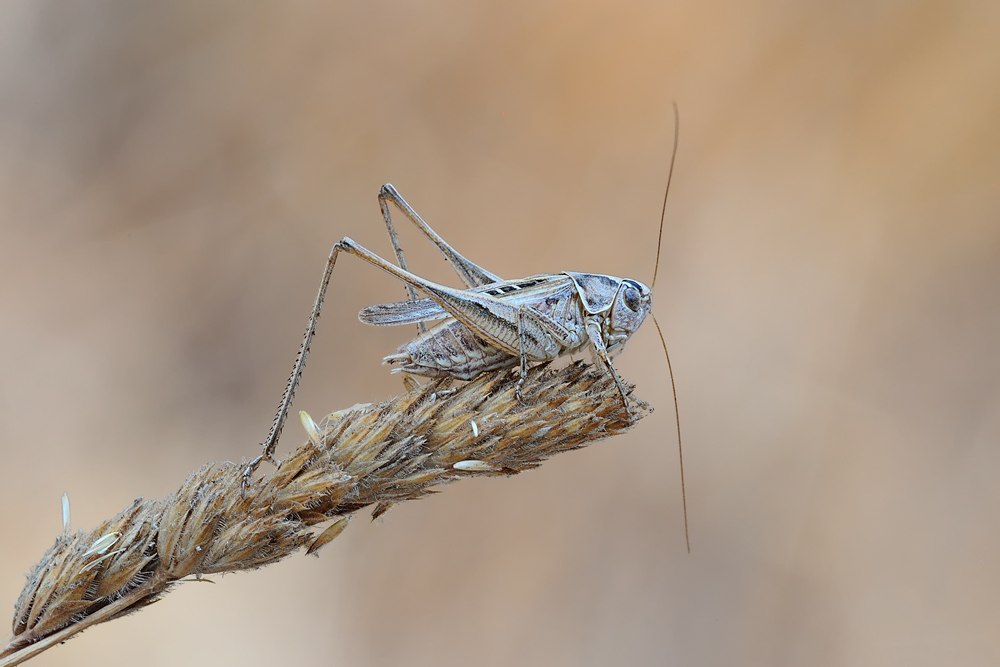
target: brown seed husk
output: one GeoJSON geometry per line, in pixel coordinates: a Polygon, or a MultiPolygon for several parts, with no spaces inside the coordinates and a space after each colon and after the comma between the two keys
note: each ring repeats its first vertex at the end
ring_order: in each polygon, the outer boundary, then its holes
{"type": "Polygon", "coordinates": [[[245,492],[241,489],[244,464],[207,465],[190,476],[176,493],[159,502],[137,499],[126,510],[89,532],[60,536],[31,573],[15,607],[12,639],[0,656],[0,667],[16,664],[91,625],[131,613],[159,599],[172,584],[184,578],[254,569],[276,562],[303,548],[315,553],[343,531],[351,514],[371,504],[377,517],[394,504],[431,494],[433,486],[464,477],[509,475],[538,466],[549,457],[625,431],[648,412],[648,405],[634,400],[630,417],[610,376],[578,361],[559,370],[534,368],[524,386],[523,402],[515,397],[516,374],[506,371],[488,374],[453,390],[443,382],[429,383],[383,403],[361,405],[329,415],[317,425],[320,437],[291,453],[269,477],[252,480],[245,492]],[[334,519],[333,523],[316,538],[310,527],[334,519]],[[475,466],[453,464],[470,461],[483,462],[475,466]]]}

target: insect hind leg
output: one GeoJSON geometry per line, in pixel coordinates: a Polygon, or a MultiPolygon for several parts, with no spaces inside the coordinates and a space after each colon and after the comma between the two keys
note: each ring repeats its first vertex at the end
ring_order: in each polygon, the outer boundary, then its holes
{"type": "MultiPolygon", "coordinates": [[[[465,285],[470,288],[501,281],[500,277],[479,266],[466,258],[446,242],[430,225],[426,223],[390,183],[385,183],[379,193],[379,203],[400,267],[408,271],[388,207],[389,202],[395,205],[437,248],[453,268],[465,285]]],[[[410,289],[411,300],[416,300],[415,292],[410,289]]]]}
{"type": "Polygon", "coordinates": [[[305,366],[325,298],[326,291],[330,281],[340,252],[344,251],[357,256],[391,273],[398,269],[356,244],[349,237],[344,237],[331,248],[319,288],[301,345],[281,399],[279,406],[268,435],[262,443],[263,451],[260,455],[249,463],[243,474],[243,490],[245,491],[254,472],[264,460],[275,463],[273,456],[305,366]]]}
{"type": "Polygon", "coordinates": [[[248,485],[250,478],[262,461],[266,460],[275,465],[274,453],[305,366],[325,298],[326,291],[339,254],[342,249],[342,241],[333,246],[329,255],[305,333],[275,416],[268,434],[262,444],[263,452],[249,463],[243,474],[242,486],[244,493],[248,485]]]}
{"type": "MultiPolygon", "coordinates": [[[[399,241],[394,224],[391,218],[391,214],[387,201],[394,201],[390,195],[394,193],[398,196],[391,184],[384,184],[381,189],[378,197],[380,209],[399,265],[404,271],[409,271],[403,250],[399,241]]],[[[405,288],[407,292],[409,301],[416,301],[418,297],[415,288],[410,284],[406,283],[405,288]]],[[[417,327],[420,334],[426,333],[427,329],[425,322],[417,322],[417,327]]]]}

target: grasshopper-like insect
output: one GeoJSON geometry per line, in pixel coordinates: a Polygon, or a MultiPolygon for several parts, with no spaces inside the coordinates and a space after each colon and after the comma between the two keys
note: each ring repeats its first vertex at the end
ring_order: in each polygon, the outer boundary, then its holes
{"type": "MultiPolygon", "coordinates": [[[[397,353],[384,358],[384,363],[401,365],[392,372],[470,380],[484,372],[520,366],[521,377],[517,386],[518,398],[530,363],[541,363],[591,347],[595,359],[614,379],[626,410],[630,410],[625,390],[610,360],[640,325],[652,306],[650,289],[633,280],[583,273],[541,274],[518,280],[503,280],[468,260],[448,245],[413,210],[390,183],[383,186],[379,195],[391,237],[395,235],[386,202],[394,203],[434,243],[454,267],[469,289],[460,290],[433,283],[388,262],[346,237],[337,245],[338,250],[356,255],[405,282],[409,288],[419,288],[431,297],[367,307],[358,314],[362,322],[374,325],[398,325],[444,319],[399,349],[397,353]]],[[[405,264],[400,248],[396,257],[405,264]]]]}
{"type": "MultiPolygon", "coordinates": [[[[517,280],[504,280],[462,256],[428,225],[390,184],[383,185],[377,198],[398,263],[392,264],[346,236],[332,247],[300,350],[261,455],[252,461],[244,472],[244,487],[261,460],[271,461],[307,357],[331,276],[340,252],[353,254],[405,283],[409,300],[368,306],[359,312],[361,322],[377,326],[417,324],[420,334],[382,362],[397,366],[392,372],[470,380],[485,372],[518,367],[521,375],[515,390],[519,399],[529,366],[590,348],[596,363],[613,378],[627,413],[631,416],[628,395],[611,361],[651,311],[651,289],[637,281],[600,274],[569,272],[540,274],[517,280]],[[393,204],[434,244],[457,273],[467,289],[457,289],[435,283],[409,272],[388,205],[393,204]],[[428,330],[425,322],[442,320],[428,330]],[[418,299],[417,289],[429,296],[418,299]]],[[[676,154],[678,125],[675,121],[675,139],[664,203],[664,212],[676,154]]],[[[682,465],[681,475],[686,537],[687,525],[682,465]]],[[[660,245],[658,241],[656,264],[658,270],[660,245]]],[[[662,240],[663,217],[661,213],[660,236],[662,240]]]]}

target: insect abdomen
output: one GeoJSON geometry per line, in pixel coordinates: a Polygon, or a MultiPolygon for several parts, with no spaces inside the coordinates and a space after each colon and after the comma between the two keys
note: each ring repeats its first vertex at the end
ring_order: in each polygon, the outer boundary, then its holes
{"type": "Polygon", "coordinates": [[[519,359],[485,341],[456,320],[449,318],[398,349],[397,353],[384,358],[383,363],[400,365],[392,371],[432,377],[450,376],[463,380],[471,380],[484,372],[514,367],[519,363],[519,359]]]}

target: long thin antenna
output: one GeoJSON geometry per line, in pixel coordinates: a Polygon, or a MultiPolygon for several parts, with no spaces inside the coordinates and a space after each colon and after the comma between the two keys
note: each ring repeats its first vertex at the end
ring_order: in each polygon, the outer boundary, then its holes
{"type": "Polygon", "coordinates": [[[678,147],[679,131],[679,113],[677,103],[673,101],[673,106],[675,118],[674,137],[674,142],[667,183],[661,213],[655,266],[653,279],[650,288],[655,287],[660,257],[666,206],[668,196],[678,147]]]}
{"type": "MultiPolygon", "coordinates": [[[[681,482],[683,514],[687,552],[691,553],[687,512],[681,433],[679,419],[679,408],[675,382],[669,355],[663,334],[655,315],[651,313],[666,356],[674,400],[681,482]]],[[[666,208],[673,171],[677,153],[679,136],[679,112],[677,103],[673,101],[673,106],[675,119],[673,148],[661,215],[654,272],[651,288],[655,287],[661,252],[661,248],[666,208]]]]}
{"type": "Polygon", "coordinates": [[[677,429],[678,452],[679,454],[682,501],[686,543],[688,555],[691,552],[689,534],[686,501],[686,495],[681,438],[681,433],[679,421],[679,411],[677,395],[672,368],[663,333],[653,313],[653,320],[658,332],[666,356],[673,394],[675,409],[675,418],[677,429]]]}

